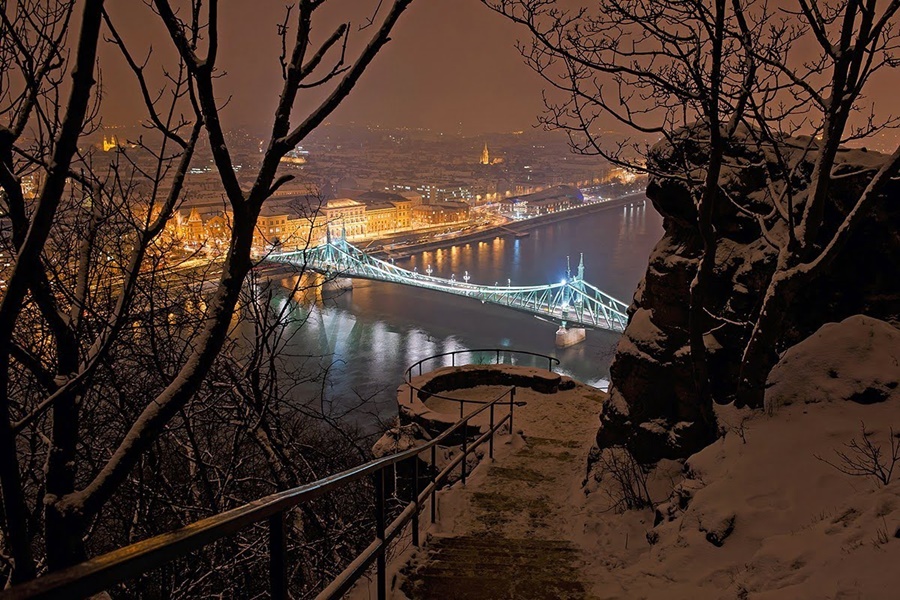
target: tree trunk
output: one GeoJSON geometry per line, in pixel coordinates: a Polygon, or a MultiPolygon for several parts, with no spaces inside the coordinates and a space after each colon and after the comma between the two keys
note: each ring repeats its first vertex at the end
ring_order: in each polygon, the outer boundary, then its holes
{"type": "MultiPolygon", "coordinates": [[[[36,574],[28,529],[29,515],[23,491],[16,447],[15,436],[10,426],[11,420],[7,402],[0,402],[0,485],[6,522],[5,531],[13,561],[11,582],[16,583],[33,579],[36,574]]],[[[0,377],[4,377],[7,373],[3,372],[0,377]]]]}
{"type": "Polygon", "coordinates": [[[45,533],[47,566],[49,571],[54,571],[83,562],[87,557],[84,544],[87,522],[75,511],[66,509],[64,505],[57,501],[45,503],[45,533]]]}
{"type": "Polygon", "coordinates": [[[714,264],[715,245],[710,248],[705,249],[700,259],[697,272],[690,288],[689,337],[692,371],[697,397],[697,412],[703,428],[710,440],[714,439],[716,434],[716,421],[712,405],[712,397],[709,380],[709,373],[704,336],[709,319],[706,313],[706,300],[708,293],[708,283],[711,277],[714,264]]]}
{"type": "Polygon", "coordinates": [[[777,270],[768,288],[758,317],[749,341],[746,346],[742,359],[735,404],[739,407],[747,406],[758,409],[763,406],[766,378],[779,359],[776,347],[779,342],[787,309],[791,306],[797,288],[795,278],[791,278],[785,271],[777,270]]]}

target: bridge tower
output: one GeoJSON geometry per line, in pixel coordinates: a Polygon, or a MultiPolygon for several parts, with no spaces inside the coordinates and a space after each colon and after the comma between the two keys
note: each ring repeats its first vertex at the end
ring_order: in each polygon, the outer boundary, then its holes
{"type": "Polygon", "coordinates": [[[576,308],[580,310],[583,305],[583,295],[585,291],[584,280],[584,260],[583,253],[581,253],[576,278],[573,280],[572,287],[581,293],[575,295],[575,302],[576,308]]]}
{"type": "Polygon", "coordinates": [[[567,328],[567,319],[570,308],[574,301],[576,312],[582,303],[582,295],[573,293],[573,289],[583,291],[583,274],[584,270],[582,253],[578,269],[578,275],[573,279],[571,271],[570,259],[567,255],[567,265],[565,285],[560,296],[562,304],[561,311],[562,321],[556,333],[555,340],[555,345],[561,349],[581,343],[586,337],[585,328],[567,328]]]}

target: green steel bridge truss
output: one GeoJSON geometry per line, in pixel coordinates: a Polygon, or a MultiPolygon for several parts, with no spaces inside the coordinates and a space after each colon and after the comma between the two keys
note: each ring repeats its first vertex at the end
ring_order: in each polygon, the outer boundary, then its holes
{"type": "Polygon", "coordinates": [[[583,255],[575,276],[569,272],[566,278],[557,283],[534,286],[479,285],[453,279],[441,278],[404,269],[382,260],[370,256],[341,238],[309,249],[268,255],[267,260],[317,272],[329,277],[361,278],[395,283],[453,294],[519,310],[565,326],[601,329],[622,332],[627,324],[627,305],[583,280],[583,255]]]}

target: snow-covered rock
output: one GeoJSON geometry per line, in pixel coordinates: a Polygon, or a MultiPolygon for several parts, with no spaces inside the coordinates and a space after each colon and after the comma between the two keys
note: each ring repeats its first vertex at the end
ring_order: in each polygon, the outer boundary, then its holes
{"type": "Polygon", "coordinates": [[[885,322],[862,315],[854,315],[839,323],[827,323],[811,336],[788,350],[769,375],[765,399],[766,410],[773,414],[779,407],[794,404],[807,404],[845,399],[865,404],[893,399],[900,400],[900,330],[885,322]]]}
{"type": "Polygon", "coordinates": [[[417,423],[409,423],[409,424],[393,427],[385,432],[373,446],[372,449],[373,455],[377,458],[401,452],[420,445],[423,441],[427,441],[431,439],[427,432],[417,423]]]}
{"type": "MultiPolygon", "coordinates": [[[[690,290],[702,244],[696,224],[696,208],[692,197],[679,177],[651,177],[646,194],[664,219],[664,236],[653,250],[644,279],[638,287],[630,311],[633,316],[621,340],[611,367],[610,397],[601,417],[603,425],[597,436],[598,446],[625,445],[642,461],[687,457],[715,439],[714,425],[703,423],[694,388],[688,336],[690,290]],[[652,422],[653,428],[640,426],[652,422]]],[[[822,324],[862,313],[885,319],[900,318],[900,277],[896,276],[900,255],[900,182],[891,183],[868,217],[827,270],[798,294],[785,320],[780,342],[770,350],[778,354],[816,331],[822,324]]],[[[774,269],[777,250],[762,237],[757,220],[743,214],[730,202],[718,201],[713,219],[718,238],[708,311],[724,320],[710,320],[706,341],[712,390],[718,401],[729,402],[734,393],[742,350],[752,321],[774,269]]],[[[884,158],[881,154],[856,149],[839,151],[835,170],[843,176],[834,182],[825,211],[822,238],[832,233],[884,158]]],[[[748,209],[763,215],[774,213],[766,193],[766,158],[749,145],[734,144],[720,183],[748,209]]],[[[678,174],[681,163],[704,165],[707,157],[702,126],[674,147],[662,142],[651,151],[654,170],[678,174]]],[[[773,238],[780,241],[787,237],[785,224],[769,217],[773,238]]],[[[802,210],[803,190],[796,197],[796,211],[802,210]]],[[[811,170],[808,164],[796,170],[805,178],[811,170]]],[[[796,148],[806,148],[805,139],[796,148]]]]}

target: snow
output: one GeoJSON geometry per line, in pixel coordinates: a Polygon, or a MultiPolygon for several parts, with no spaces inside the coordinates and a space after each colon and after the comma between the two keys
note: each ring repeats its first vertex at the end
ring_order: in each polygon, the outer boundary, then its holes
{"type": "Polygon", "coordinates": [[[644,308],[638,308],[634,313],[629,322],[628,329],[628,338],[638,349],[644,353],[655,356],[659,356],[665,353],[666,342],[667,338],[666,334],[653,323],[653,317],[652,310],[644,308]]]}
{"type": "Polygon", "coordinates": [[[757,414],[744,422],[744,439],[734,433],[688,459],[689,474],[677,485],[688,506],[679,510],[678,502],[662,505],[662,522],[653,528],[654,516],[650,511],[608,514],[602,495],[588,496],[583,509],[585,556],[598,557],[589,568],[597,598],[894,598],[899,581],[896,569],[900,555],[900,480],[880,488],[874,481],[848,477],[815,457],[825,457],[858,434],[859,420],[879,427],[872,428],[876,438],[886,443],[888,423],[900,428],[900,414],[895,403],[866,406],[850,403],[834,403],[812,407],[787,406],[775,417],[757,414]],[[630,549],[622,545],[623,532],[643,538],[630,549]]]}
{"type": "MultiPolygon", "coordinates": [[[[611,506],[610,479],[585,470],[604,393],[584,385],[550,395],[522,389],[518,398],[527,403],[516,411],[516,435],[499,438],[494,463],[484,458],[464,487],[459,483],[439,493],[437,525],[427,531],[430,536],[464,535],[479,530],[472,512],[474,492],[501,488],[505,494],[517,493],[489,475],[488,465],[526,464],[544,477],[524,492],[536,496],[553,517],[541,523],[511,520],[502,533],[511,538],[533,537],[568,541],[579,550],[578,570],[589,597],[598,599],[669,598],[711,599],[726,598],[778,599],[787,598],[896,598],[900,581],[900,464],[891,482],[884,486],[873,478],[848,476],[826,462],[840,463],[835,451],[846,451],[849,441],[861,438],[861,422],[873,442],[888,447],[890,431],[900,432],[900,396],[890,384],[898,374],[899,332],[888,324],[860,315],[825,327],[787,352],[773,374],[767,394],[768,412],[717,406],[724,437],[682,463],[662,460],[648,476],[647,489],[655,506],[644,510],[617,511],[611,506]],[[522,453],[537,455],[543,447],[534,442],[548,438],[573,441],[566,448],[568,460],[522,463],[522,453]],[[850,401],[867,388],[891,390],[884,401],[869,404],[850,401]]],[[[494,390],[466,390],[486,397],[494,390]]]]}
{"type": "Polygon", "coordinates": [[[794,404],[807,404],[839,399],[849,399],[864,403],[892,399],[900,401],[900,331],[887,323],[861,315],[854,315],[839,323],[827,323],[808,338],[787,351],[769,377],[765,408],[770,412],[775,412],[782,406],[794,404]]]}
{"type": "Polygon", "coordinates": [[[629,329],[629,333],[621,338],[616,348],[616,355],[631,355],[648,364],[657,364],[659,361],[649,354],[641,350],[641,349],[631,338],[631,332],[629,329]]]}
{"type": "Polygon", "coordinates": [[[376,443],[372,448],[373,456],[378,458],[392,454],[400,453],[416,446],[423,440],[427,441],[431,439],[427,432],[420,426],[416,423],[411,423],[401,426],[395,427],[387,431],[376,443]]]}

